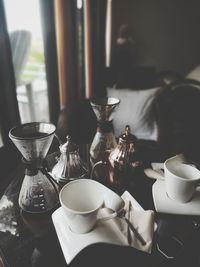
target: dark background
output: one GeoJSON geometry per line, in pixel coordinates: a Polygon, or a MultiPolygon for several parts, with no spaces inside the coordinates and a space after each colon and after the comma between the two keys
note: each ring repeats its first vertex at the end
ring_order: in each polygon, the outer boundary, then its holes
{"type": "Polygon", "coordinates": [[[113,35],[113,48],[115,48],[117,35],[120,25],[127,24],[132,30],[132,35],[136,43],[133,47],[134,51],[133,61],[136,66],[153,66],[158,71],[172,70],[178,72],[184,76],[193,69],[200,63],[200,36],[199,32],[200,26],[200,1],[196,0],[188,0],[184,1],[180,0],[122,0],[113,0],[113,27],[112,31],[113,35]]]}

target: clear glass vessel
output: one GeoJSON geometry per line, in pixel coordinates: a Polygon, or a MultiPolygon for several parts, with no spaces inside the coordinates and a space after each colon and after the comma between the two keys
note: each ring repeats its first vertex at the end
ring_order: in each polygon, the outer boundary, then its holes
{"type": "Polygon", "coordinates": [[[91,99],[90,103],[97,118],[97,130],[90,148],[90,155],[92,163],[94,163],[100,160],[106,160],[111,151],[117,146],[117,144],[113,129],[112,121],[113,119],[113,112],[120,102],[120,100],[116,98],[112,98],[108,97],[109,98],[101,98],[91,99]]]}
{"type": "Polygon", "coordinates": [[[20,206],[23,211],[31,213],[40,213],[47,212],[51,210],[56,207],[59,202],[59,195],[58,188],[54,180],[48,172],[45,162],[45,158],[47,154],[53,139],[56,128],[55,125],[48,123],[43,123],[35,122],[21,125],[11,129],[9,133],[10,138],[21,153],[23,157],[22,161],[25,166],[25,175],[22,184],[20,192],[18,201],[20,206]]]}

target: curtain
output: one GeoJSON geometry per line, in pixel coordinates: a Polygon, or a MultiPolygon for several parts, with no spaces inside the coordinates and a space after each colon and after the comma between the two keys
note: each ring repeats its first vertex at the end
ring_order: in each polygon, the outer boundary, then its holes
{"type": "Polygon", "coordinates": [[[66,106],[66,104],[73,102],[80,98],[86,98],[88,99],[94,96],[105,96],[105,25],[107,0],[88,0],[78,1],[84,5],[78,8],[76,0],[57,0],[55,3],[56,31],[58,62],[59,75],[60,95],[61,106],[66,106]]]}
{"type": "Polygon", "coordinates": [[[90,98],[95,97],[104,96],[106,91],[105,88],[105,26],[106,8],[107,0],[85,0],[81,1],[67,0],[54,0],[55,8],[56,36],[60,94],[60,99],[62,111],[59,117],[58,124],[58,134],[63,141],[65,141],[65,136],[69,134],[75,142],[81,144],[90,143],[96,130],[96,118],[89,103],[90,98]]]}
{"type": "Polygon", "coordinates": [[[93,55],[94,84],[94,92],[95,96],[100,97],[105,96],[106,92],[105,88],[106,84],[105,67],[105,35],[106,15],[106,11],[107,1],[105,0],[97,0],[93,1],[89,0],[91,1],[91,19],[92,39],[93,55]]]}
{"type": "Polygon", "coordinates": [[[85,88],[87,98],[105,96],[106,92],[105,88],[106,84],[105,61],[105,34],[106,16],[106,12],[107,0],[94,0],[96,1],[88,0],[84,0],[84,18],[85,22],[84,26],[85,26],[84,32],[85,44],[85,68],[86,90],[85,88]]]}
{"type": "Polygon", "coordinates": [[[57,49],[58,67],[59,75],[60,97],[61,107],[65,106],[76,99],[78,95],[76,84],[77,84],[77,75],[76,64],[77,60],[76,41],[75,37],[76,29],[76,1],[70,0],[54,0],[55,6],[55,11],[56,33],[57,49]]]}

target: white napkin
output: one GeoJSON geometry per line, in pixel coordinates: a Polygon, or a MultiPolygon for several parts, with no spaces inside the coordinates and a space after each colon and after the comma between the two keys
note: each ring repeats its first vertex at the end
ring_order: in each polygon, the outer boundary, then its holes
{"type": "MultiPolygon", "coordinates": [[[[146,246],[142,246],[140,242],[135,237],[133,233],[132,234],[132,239],[133,241],[132,246],[138,249],[149,253],[151,252],[153,235],[157,227],[157,225],[154,220],[154,211],[150,210],[144,210],[132,196],[129,192],[125,191],[122,197],[126,203],[125,208],[127,211],[129,201],[131,201],[132,206],[130,220],[137,230],[141,235],[146,242],[146,246]]],[[[126,233],[127,235],[127,230],[126,233]]]]}
{"type": "MultiPolygon", "coordinates": [[[[131,195],[128,191],[125,191],[121,197],[125,202],[126,218],[128,218],[128,211],[129,201],[130,201],[132,206],[129,217],[130,216],[129,220],[139,233],[145,241],[147,245],[142,245],[140,241],[136,238],[135,234],[130,230],[132,242],[130,246],[145,252],[151,253],[153,235],[155,230],[157,226],[154,222],[154,211],[150,210],[145,211],[139,204],[131,195]]],[[[127,237],[128,225],[124,219],[118,217],[114,219],[103,222],[106,223],[108,228],[115,228],[115,232],[117,233],[119,238],[123,241],[124,245],[129,245],[127,237]]],[[[103,209],[101,213],[103,215],[110,212],[109,211],[103,209]]]]}

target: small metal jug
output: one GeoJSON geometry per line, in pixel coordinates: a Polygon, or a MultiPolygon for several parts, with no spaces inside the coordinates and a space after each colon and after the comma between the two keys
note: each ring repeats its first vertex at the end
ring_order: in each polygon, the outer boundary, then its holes
{"type": "Polygon", "coordinates": [[[117,168],[122,171],[126,172],[129,167],[135,168],[141,165],[141,161],[138,161],[137,152],[137,140],[136,136],[130,133],[130,128],[128,125],[125,127],[125,131],[121,136],[120,134],[118,143],[117,147],[113,150],[112,150],[109,156],[109,161],[111,165],[113,168],[117,168]]]}
{"type": "Polygon", "coordinates": [[[61,155],[58,159],[58,161],[52,169],[52,175],[57,182],[62,185],[65,184],[70,181],[82,178],[86,178],[88,174],[88,169],[86,165],[81,158],[79,153],[79,149],[77,145],[72,142],[70,137],[68,135],[67,137],[67,142],[61,145],[60,146],[60,151],[61,155]]]}

